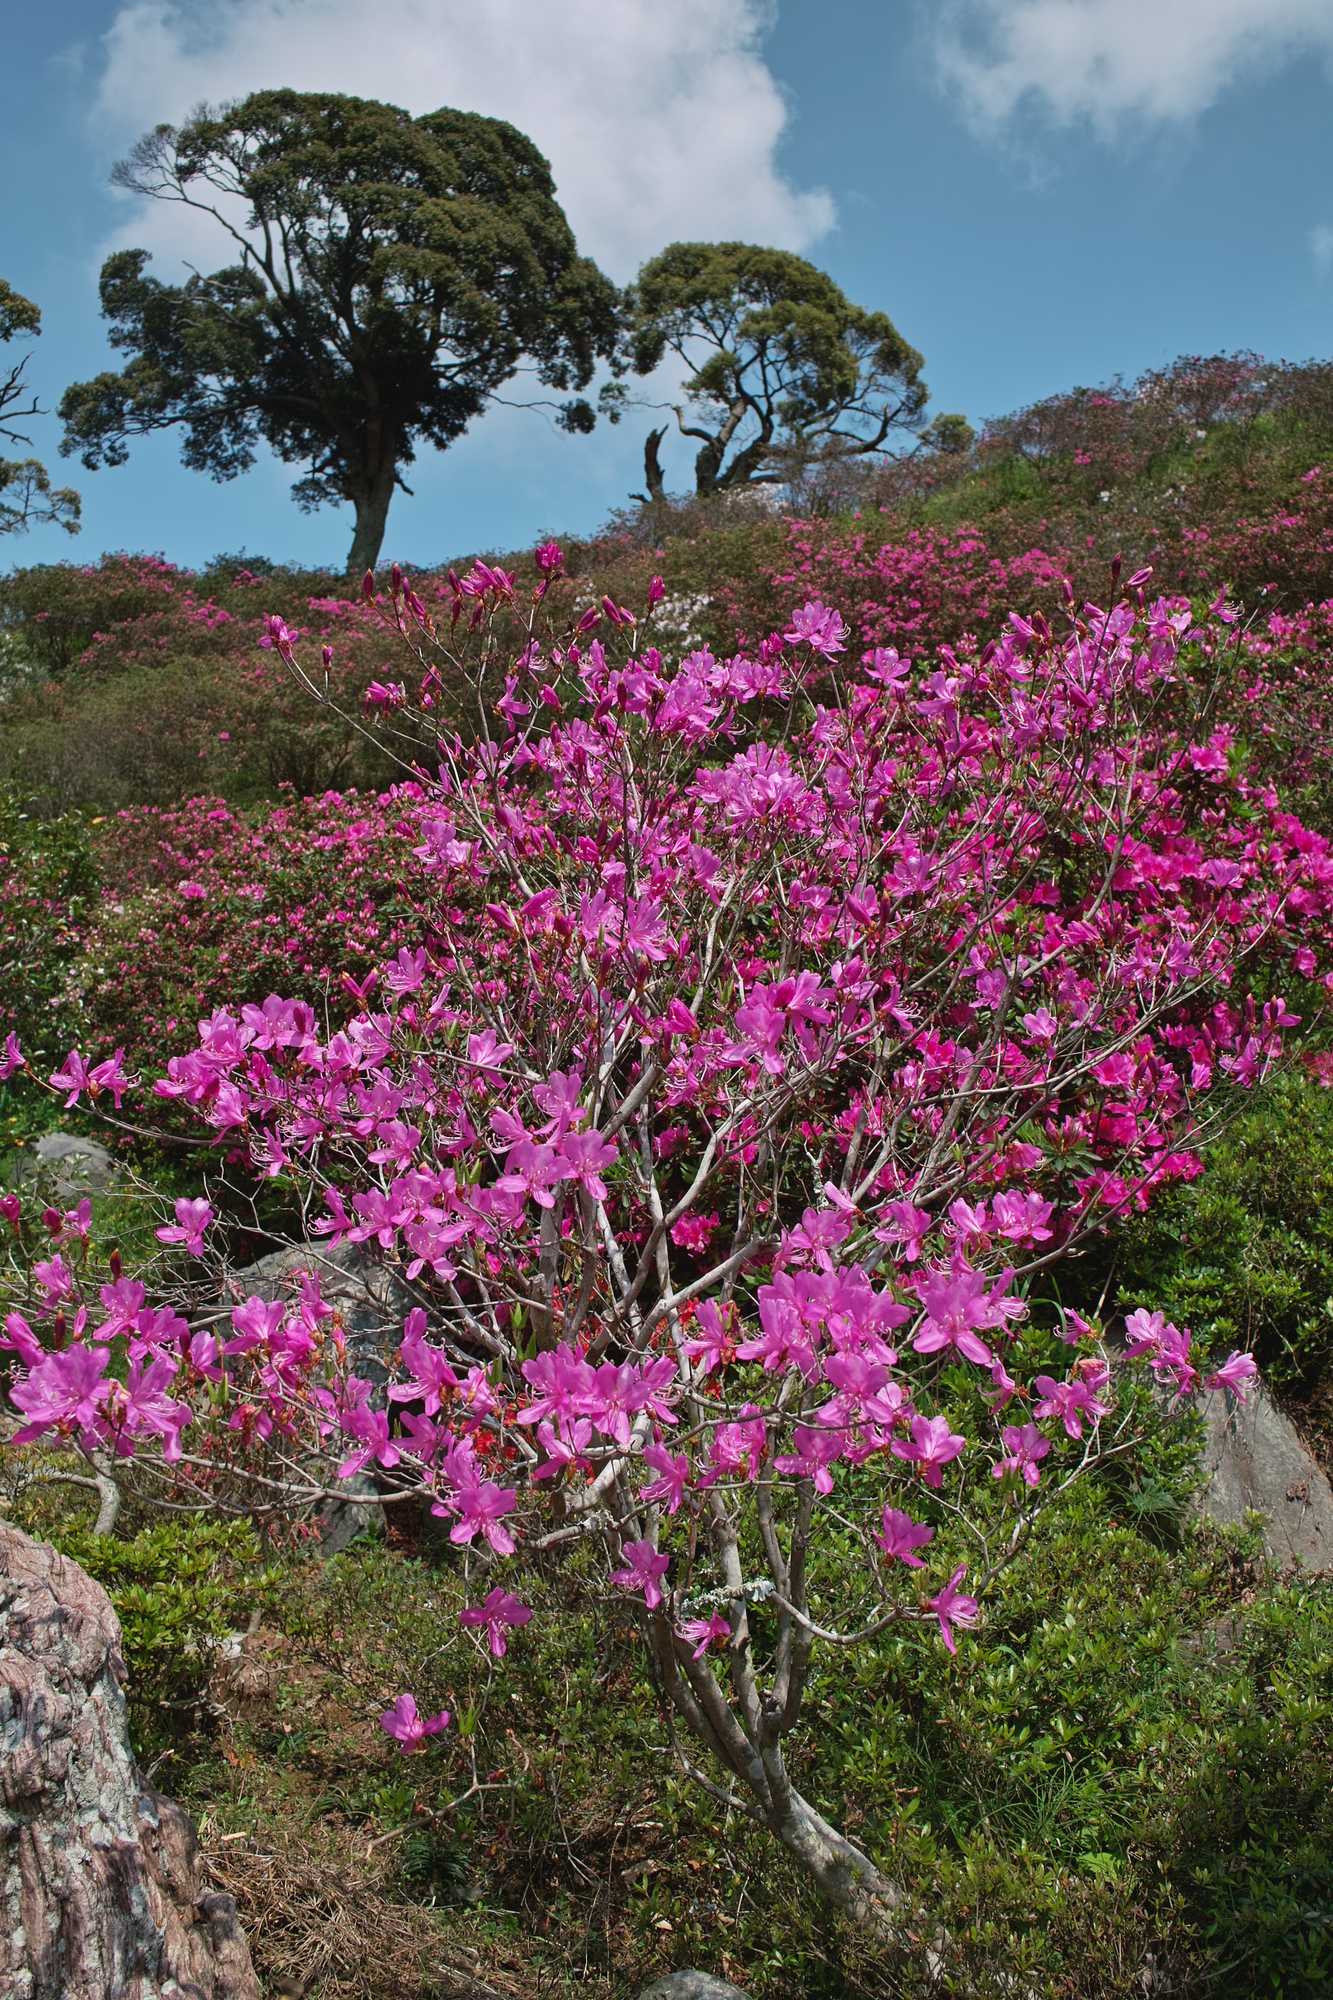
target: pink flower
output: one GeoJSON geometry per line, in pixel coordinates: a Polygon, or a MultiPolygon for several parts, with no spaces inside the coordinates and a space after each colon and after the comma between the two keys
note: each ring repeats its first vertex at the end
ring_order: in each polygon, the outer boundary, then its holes
{"type": "Polygon", "coordinates": [[[1050,1444],[1034,1423],[1029,1422],[1020,1426],[1006,1425],[1001,1432],[1005,1453],[992,1469],[992,1477],[1001,1478],[1011,1473],[1018,1474],[1029,1487],[1036,1487],[1039,1479],[1039,1463],[1050,1451],[1050,1444]]]}
{"type": "Polygon", "coordinates": [[[65,1101],[65,1109],[71,1108],[76,1105],[80,1097],[89,1087],[90,1080],[87,1064],[77,1050],[71,1049],[66,1056],[63,1067],[50,1075],[49,1082],[54,1088],[68,1092],[65,1101]]]}
{"type": "Polygon", "coordinates": [[[100,1441],[102,1433],[101,1414],[114,1385],[105,1380],[108,1358],[107,1348],[77,1344],[42,1358],[10,1391],[10,1399],[29,1421],[13,1435],[15,1444],[27,1443],[54,1429],[74,1437],[88,1451],[100,1441]]]}
{"type": "Polygon", "coordinates": [[[837,612],[817,600],[806,604],[792,614],[790,626],[782,635],[787,645],[808,644],[812,649],[827,658],[832,658],[843,652],[848,634],[847,627],[837,612]]]}
{"type": "Polygon", "coordinates": [[[428,1718],[421,1718],[414,1697],[409,1693],[400,1696],[393,1706],[379,1716],[380,1727],[398,1742],[401,1752],[407,1754],[423,1749],[428,1737],[438,1734],[448,1727],[451,1720],[450,1711],[443,1710],[428,1718]]]}
{"type": "Polygon", "coordinates": [[[776,1470],[810,1479],[816,1491],[827,1496],[833,1491],[833,1478],[829,1468],[843,1456],[847,1442],[846,1434],[838,1429],[797,1425],[794,1435],[795,1452],[777,1456],[774,1461],[776,1470]]]}
{"type": "Polygon", "coordinates": [[[439,1511],[457,1516],[450,1533],[450,1540],[456,1544],[468,1543],[479,1533],[497,1555],[512,1555],[516,1546],[514,1537],[502,1523],[514,1509],[517,1497],[515,1489],[501,1487],[494,1481],[473,1479],[462,1485],[443,1504],[439,1511]]]}
{"type": "Polygon", "coordinates": [[[664,1601],[660,1581],[669,1568],[670,1558],[668,1554],[658,1552],[650,1541],[644,1539],[624,1542],[621,1553],[625,1560],[621,1567],[611,1573],[611,1582],[626,1591],[641,1591],[648,1609],[655,1609],[664,1601]]]}
{"type": "Polygon", "coordinates": [[[618,1156],[617,1147],[594,1131],[566,1133],[559,1141],[555,1149],[556,1164],[561,1178],[571,1180],[584,1188],[595,1201],[605,1202],[608,1198],[608,1190],[601,1171],[614,1163],[618,1156]]]}
{"type": "Polygon", "coordinates": [[[957,1653],[952,1629],[954,1625],[974,1627],[979,1617],[979,1606],[975,1599],[960,1592],[958,1587],[966,1573],[966,1565],[960,1565],[953,1573],[949,1581],[936,1596],[927,1601],[927,1608],[936,1614],[944,1643],[951,1654],[957,1653]]]}
{"type": "Polygon", "coordinates": [[[165,1390],[178,1374],[178,1363],[161,1356],[145,1365],[141,1359],[132,1362],[125,1384],[111,1385],[106,1408],[106,1419],[118,1428],[117,1451],[130,1456],[132,1440],[146,1436],[161,1437],[164,1459],[172,1464],[181,1458],[180,1431],[192,1420],[189,1406],[166,1395],[165,1390]]]}
{"type": "Polygon", "coordinates": [[[914,1552],[933,1540],[934,1531],[930,1526],[916,1522],[903,1511],[886,1505],[883,1510],[881,1531],[874,1538],[887,1557],[914,1567],[924,1567],[923,1559],[914,1552]]]}
{"type": "Polygon", "coordinates": [[[555,1204],[554,1186],[566,1175],[566,1166],[552,1145],[522,1139],[510,1149],[506,1163],[507,1171],[497,1184],[500,1190],[522,1198],[534,1200],[541,1208],[551,1209],[555,1204]]]}
{"type": "Polygon", "coordinates": [[[486,1628],[490,1651],[496,1658],[505,1656],[507,1648],[507,1634],[509,1629],[523,1626],[531,1619],[533,1611],[514,1594],[496,1586],[481,1605],[467,1607],[459,1614],[462,1625],[486,1628]]]}
{"type": "Polygon", "coordinates": [[[643,1453],[644,1463],[657,1472],[659,1477],[639,1491],[638,1498],[642,1503],[665,1505],[668,1513],[673,1514],[678,1511],[690,1482],[690,1463],[685,1453],[673,1454],[663,1446],[654,1443],[646,1446],[643,1453]]]}
{"type": "Polygon", "coordinates": [[[1258,1369],[1252,1354],[1238,1350],[1233,1350],[1222,1365],[1212,1374],[1205,1378],[1205,1385],[1209,1390],[1225,1389],[1239,1401],[1244,1401],[1250,1385],[1257,1379],[1258,1369]]]}
{"type": "Polygon", "coordinates": [[[215,1219],[216,1211],[205,1199],[177,1199],[174,1205],[176,1224],[159,1227],[154,1233],[164,1244],[181,1244],[191,1256],[202,1257],[204,1253],[204,1236],[215,1219]]]}
{"type": "Polygon", "coordinates": [[[1034,1387],[1040,1399],[1034,1406],[1034,1415],[1039,1419],[1054,1416],[1060,1419],[1069,1437],[1078,1441],[1083,1435],[1083,1422],[1086,1417],[1094,1427],[1106,1413],[1110,1406],[1097,1400],[1092,1386],[1087,1380],[1076,1377],[1066,1381],[1057,1381],[1046,1374],[1035,1377],[1034,1387]]]}
{"type": "Polygon", "coordinates": [[[941,1486],[942,1466],[957,1457],[964,1450],[966,1439],[961,1435],[952,1433],[945,1417],[926,1418],[918,1415],[912,1418],[910,1440],[894,1439],[892,1446],[893,1453],[903,1460],[919,1464],[926,1484],[936,1490],[941,1486]]]}
{"type": "Polygon", "coordinates": [[[721,1650],[731,1638],[732,1626],[716,1611],[709,1618],[685,1620],[677,1629],[677,1636],[687,1644],[693,1645],[692,1657],[697,1660],[711,1649],[721,1650]]]}
{"type": "Polygon", "coordinates": [[[912,1342],[915,1352],[930,1353],[953,1347],[960,1356],[980,1366],[990,1368],[995,1358],[987,1344],[980,1339],[978,1330],[999,1327],[1024,1311],[1022,1303],[1007,1295],[1012,1273],[1007,1271],[993,1284],[958,1256],[948,1269],[933,1269],[916,1282],[924,1311],[923,1325],[912,1342]]]}

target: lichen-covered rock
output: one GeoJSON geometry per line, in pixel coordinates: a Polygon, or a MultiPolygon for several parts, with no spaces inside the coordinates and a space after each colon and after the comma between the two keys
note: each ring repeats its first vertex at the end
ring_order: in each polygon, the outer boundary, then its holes
{"type": "Polygon", "coordinates": [[[0,1849],[4,1904],[0,1935],[0,1992],[9,2000],[259,2000],[260,1991],[232,1898],[215,1892],[200,1859],[193,1827],[182,1811],[145,1785],[128,1743],[119,1626],[106,1595],[78,1566],[0,1521],[0,1849]]]}
{"type": "Polygon", "coordinates": [[[665,1975],[655,1980],[637,1996],[637,2000],[747,2000],[742,1991],[731,1983],[706,1972],[690,1969],[685,1969],[665,1975]]]}
{"type": "Polygon", "coordinates": [[[1238,1525],[1252,1512],[1264,1516],[1264,1551],[1277,1562],[1296,1562],[1313,1569],[1333,1568],[1333,1488],[1290,1422],[1258,1382],[1243,1405],[1235,1405],[1221,1389],[1209,1392],[1200,1400],[1205,1432],[1202,1460],[1203,1482],[1196,1502],[1201,1515],[1221,1525],[1238,1525]]]}
{"type": "Polygon", "coordinates": [[[74,1134],[54,1132],[41,1135],[29,1155],[19,1157],[18,1175],[21,1180],[37,1172],[49,1177],[53,1191],[63,1199],[73,1200],[90,1193],[104,1191],[115,1182],[116,1170],[111,1152],[98,1141],[74,1134]]]}
{"type": "MultiPolygon", "coordinates": [[[[332,1246],[311,1240],[272,1253],[230,1274],[228,1295],[237,1298],[253,1295],[269,1300],[293,1297],[305,1272],[318,1276],[322,1296],[339,1314],[355,1372],[372,1382],[371,1401],[380,1402],[388,1379],[387,1364],[401,1340],[404,1319],[415,1301],[411,1290],[363,1246],[347,1243],[332,1246]]],[[[378,1502],[378,1487],[372,1474],[360,1474],[344,1483],[348,1499],[324,1502],[317,1517],[321,1554],[331,1556],[341,1553],[363,1534],[383,1529],[383,1511],[378,1502]]]]}

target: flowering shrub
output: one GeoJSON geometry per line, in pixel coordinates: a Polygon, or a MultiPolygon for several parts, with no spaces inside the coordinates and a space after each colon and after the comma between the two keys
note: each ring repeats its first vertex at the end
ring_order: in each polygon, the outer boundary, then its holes
{"type": "MultiPolygon", "coordinates": [[[[393,1378],[381,1397],[322,1293],[317,1257],[291,1298],[249,1297],[192,1325],[184,1277],[97,1270],[83,1219],[4,1210],[21,1252],[6,1326],[19,1442],[60,1437],[199,1493],[249,1478],[256,1507],[292,1512],[362,1472],[427,1501],[477,1580],[469,1617],[495,1654],[523,1643],[524,1602],[494,1581],[493,1560],[589,1540],[602,1549],[607,1598],[633,1607],[684,1766],[764,1823],[844,1910],[875,1923],[895,1906],[895,1885],[796,1788],[788,1759],[814,1650],[920,1625],[955,1651],[1046,1502],[1137,1438],[1097,1324],[1037,1307],[1039,1273],[1101,1227],[1197,1169],[1198,1100],[1221,1078],[1244,1089],[1265,1077],[1297,1019],[1273,981],[1325,966],[1333,852],[1210,745],[1210,685],[1235,653],[1232,624],[1165,600],[1070,608],[1062,625],[1012,616],[996,643],[914,678],[891,647],[849,659],[842,618],[818,601],[729,661],[698,649],[672,668],[651,641],[655,587],[638,615],[608,598],[561,640],[508,645],[523,602],[507,572],[481,565],[457,584],[447,633],[400,578],[380,612],[407,640],[406,667],[373,695],[386,725],[429,733],[441,675],[468,677],[483,724],[475,743],[442,732],[403,810],[426,913],[369,991],[217,1008],[151,1087],[256,1169],[295,1188],[317,1238],[379,1255],[417,1300],[393,1332],[393,1378]],[[833,1525],[862,1552],[853,1586],[821,1556],[833,1525]]],[[[1147,1306],[1128,1320],[1123,1350],[1177,1399],[1208,1383],[1242,1394],[1254,1363],[1241,1351],[1210,1365],[1180,1328],[1147,1306]]],[[[211,1263],[215,1202],[182,1198],[157,1234],[179,1270],[211,1263]]],[[[132,1091],[121,1060],[72,1052],[49,1080],[71,1103],[132,1091]]],[[[403,1699],[388,1716],[405,1749],[448,1729],[403,1699]]],[[[272,650],[318,698],[321,685],[276,617],[272,650]]],[[[538,602],[560,566],[540,551],[538,602]]]]}
{"type": "Polygon", "coordinates": [[[73,815],[54,822],[36,823],[10,794],[0,790],[0,1032],[16,1031],[34,1052],[61,1054],[75,1030],[77,1016],[69,976],[80,946],[87,910],[95,895],[96,875],[87,828],[73,815]]]}
{"type": "Polygon", "coordinates": [[[876,541],[865,531],[834,530],[817,521],[788,522],[786,560],[762,574],[748,592],[724,592],[721,598],[742,642],[765,630],[775,611],[787,615],[812,597],[838,605],[850,621],[854,641],[864,647],[889,646],[905,648],[956,641],[966,634],[988,636],[1017,601],[1026,611],[1055,608],[1064,571],[1058,558],[1036,548],[1004,561],[992,553],[982,535],[972,531],[950,533],[930,528],[905,530],[894,541],[876,541]]]}
{"type": "MultiPolygon", "coordinates": [[[[347,718],[330,707],[317,713],[275,663],[255,595],[263,581],[246,570],[207,582],[153,558],[110,557],[96,567],[54,566],[18,573],[0,585],[0,604],[26,665],[9,690],[0,766],[27,797],[50,809],[104,810],[217,788],[233,799],[252,800],[288,785],[307,793],[355,783],[385,783],[393,765],[347,718]]],[[[286,591],[295,627],[327,653],[322,670],[348,704],[383,664],[384,636],[359,601],[313,590],[309,578],[296,578],[286,591]]]]}
{"type": "Polygon", "coordinates": [[[1333,587],[1333,477],[1315,465],[1301,478],[1299,499],[1257,516],[1184,527],[1175,572],[1182,588],[1200,593],[1231,585],[1243,597],[1273,596],[1286,612],[1316,597],[1326,596],[1333,587]]]}
{"type": "Polygon", "coordinates": [[[420,788],[409,786],[381,795],[327,794],[315,799],[286,799],[267,812],[247,816],[216,799],[193,799],[178,807],[130,809],[97,830],[97,864],[107,888],[85,924],[79,982],[85,1036],[105,1046],[124,1045],[131,1069],[152,1065],[160,1051],[220,1006],[262,1001],[269,992],[295,987],[315,998],[334,993],[336,1006],[346,1006],[348,982],[368,995],[375,990],[377,967],[419,930],[410,877],[401,865],[403,830],[414,826],[420,788]]]}

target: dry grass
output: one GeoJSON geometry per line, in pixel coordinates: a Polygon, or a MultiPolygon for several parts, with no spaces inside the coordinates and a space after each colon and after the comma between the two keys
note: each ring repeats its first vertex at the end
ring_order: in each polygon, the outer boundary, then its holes
{"type": "MultiPolygon", "coordinates": [[[[386,1748],[360,1701],[287,1635],[262,1625],[246,1637],[238,1656],[219,1661],[209,1689],[220,1768],[194,1805],[203,1850],[220,1887],[235,1898],[266,1993],[273,2000],[565,2000],[620,2000],[653,1971],[624,1919],[623,1902],[634,1883],[664,1866],[652,1851],[660,1833],[650,1790],[626,1802],[602,1796],[550,1800],[557,1832],[548,1851],[529,1850],[502,1813],[475,1850],[500,1909],[414,1900],[401,1874],[403,1849],[414,1834],[430,1832],[433,1816],[422,1794],[405,1824],[395,1826],[330,1809],[330,1795],[351,1768],[374,1769],[386,1748]],[[265,1750],[276,1733],[310,1729],[298,1757],[280,1761],[265,1750]],[[569,1929],[572,1909],[583,1919],[569,1929]]],[[[531,1763],[516,1733],[507,1731],[518,1767],[531,1763]]],[[[553,1785],[549,1775],[532,1774],[541,1787],[553,1785]]]]}
{"type": "Polygon", "coordinates": [[[392,1865],[384,1846],[376,1849],[359,1829],[333,1819],[296,1824],[274,1820],[259,1834],[223,1834],[210,1814],[200,1824],[201,1841],[219,1885],[236,1899],[257,1968],[270,1996],[303,1996],[303,2000],[527,2000],[531,1987],[488,1964],[483,1978],[475,1952],[447,1937],[439,1914],[395,1898],[392,1865]]]}

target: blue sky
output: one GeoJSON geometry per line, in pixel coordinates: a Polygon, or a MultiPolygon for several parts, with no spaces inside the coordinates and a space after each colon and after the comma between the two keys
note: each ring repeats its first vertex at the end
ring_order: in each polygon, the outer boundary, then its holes
{"type": "MultiPolygon", "coordinates": [[[[672,238],[735,236],[802,249],[863,305],[887,310],[925,357],[935,406],[983,419],[1062,388],[1160,364],[1181,353],[1243,348],[1295,359],[1333,353],[1333,0],[734,0],[198,0],[63,0],[10,12],[0,98],[5,213],[0,221],[0,273],[43,306],[46,329],[30,360],[30,380],[50,407],[67,383],[110,365],[95,295],[99,260],[115,245],[147,244],[163,277],[209,253],[107,186],[110,164],[147,125],[262,85],[351,90],[424,110],[444,102],[512,118],[548,152],[579,241],[620,279],[672,238]]],[[[636,483],[643,423],[567,440],[532,412],[500,411],[408,473],[416,497],[396,499],[386,551],[413,563],[598,525],[636,483]]],[[[170,435],[138,444],[127,467],[93,473],[59,460],[60,477],[82,488],[85,527],[76,541],[46,529],[8,543],[5,560],[92,559],[108,548],[158,550],[187,565],[239,548],[312,563],[340,561],[351,525],[336,509],[302,516],[286,496],[293,473],[270,459],[228,486],[186,471],[170,435]]],[[[57,423],[32,424],[34,450],[56,462],[57,423]]],[[[688,456],[680,450],[668,466],[686,483],[688,456]]]]}

